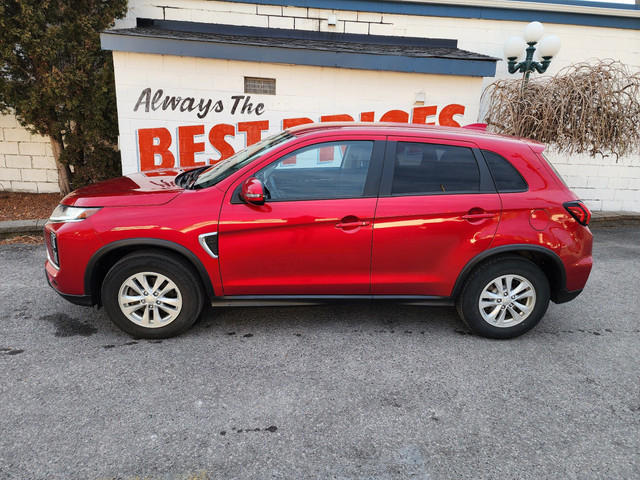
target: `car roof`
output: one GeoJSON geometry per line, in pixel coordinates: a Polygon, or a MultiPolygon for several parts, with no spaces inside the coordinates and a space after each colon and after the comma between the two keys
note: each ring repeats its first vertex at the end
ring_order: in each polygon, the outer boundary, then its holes
{"type": "Polygon", "coordinates": [[[475,124],[462,127],[449,127],[419,124],[383,122],[322,122],[320,123],[306,124],[288,128],[289,132],[298,137],[323,133],[336,133],[391,135],[423,136],[449,140],[465,141],[484,144],[490,142],[508,143],[512,142],[520,144],[527,143],[534,151],[541,152],[545,148],[544,144],[530,139],[486,132],[486,124],[475,124]]]}

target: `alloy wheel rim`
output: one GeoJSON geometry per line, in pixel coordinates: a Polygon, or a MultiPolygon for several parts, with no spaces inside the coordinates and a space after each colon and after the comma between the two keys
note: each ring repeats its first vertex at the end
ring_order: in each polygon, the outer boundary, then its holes
{"type": "Polygon", "coordinates": [[[490,325],[501,328],[507,328],[523,323],[531,314],[536,304],[536,293],[533,284],[522,276],[509,274],[495,278],[485,286],[480,295],[478,306],[483,319],[490,325]]]}
{"type": "Polygon", "coordinates": [[[169,278],[156,272],[140,272],[129,277],[122,283],[118,295],[119,307],[124,315],[135,324],[147,328],[157,328],[166,326],[175,320],[182,310],[182,295],[176,284],[169,278]]]}

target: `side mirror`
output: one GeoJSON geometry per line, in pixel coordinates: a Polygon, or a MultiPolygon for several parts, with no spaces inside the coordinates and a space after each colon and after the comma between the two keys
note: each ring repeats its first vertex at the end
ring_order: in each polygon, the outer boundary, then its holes
{"type": "Polygon", "coordinates": [[[240,196],[242,200],[249,204],[256,205],[260,206],[265,204],[265,190],[264,186],[261,181],[254,177],[250,177],[242,184],[240,196]]]}

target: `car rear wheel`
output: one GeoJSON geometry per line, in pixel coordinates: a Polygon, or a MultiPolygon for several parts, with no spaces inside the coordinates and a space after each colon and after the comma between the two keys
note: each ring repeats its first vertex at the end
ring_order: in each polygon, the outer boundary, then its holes
{"type": "Polygon", "coordinates": [[[466,282],[462,292],[457,301],[457,309],[461,319],[475,332],[488,338],[504,339],[516,337],[532,329],[543,317],[548,307],[550,295],[549,283],[545,275],[539,267],[529,260],[518,257],[503,257],[486,263],[476,269],[466,282]]]}
{"type": "Polygon", "coordinates": [[[128,255],[116,263],[105,277],[102,288],[102,302],[109,317],[116,326],[133,337],[140,338],[167,338],[180,334],[191,326],[197,318],[203,306],[203,295],[200,283],[189,266],[177,258],[163,253],[147,251],[128,255]]]}

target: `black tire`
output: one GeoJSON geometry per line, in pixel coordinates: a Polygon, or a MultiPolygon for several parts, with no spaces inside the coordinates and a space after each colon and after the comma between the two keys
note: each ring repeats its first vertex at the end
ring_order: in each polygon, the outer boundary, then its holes
{"type": "Polygon", "coordinates": [[[107,273],[102,286],[102,303],[111,321],[121,330],[136,338],[151,339],[159,339],[173,337],[187,330],[196,320],[205,301],[201,284],[190,266],[180,259],[168,254],[152,251],[142,251],[127,255],[117,262],[107,273]],[[158,288],[154,293],[152,288],[143,291],[145,285],[158,288]],[[121,293],[124,307],[120,305],[121,293]],[[127,308],[128,314],[124,312],[123,308],[127,308]]]}
{"type": "Polygon", "coordinates": [[[471,330],[482,336],[497,339],[507,339],[519,336],[527,332],[540,322],[548,307],[550,296],[549,280],[538,266],[525,258],[517,257],[501,257],[489,261],[476,269],[468,278],[456,303],[458,314],[471,330]],[[480,304],[481,295],[483,295],[483,309],[480,304]],[[516,294],[511,296],[507,291],[516,294]]]}

